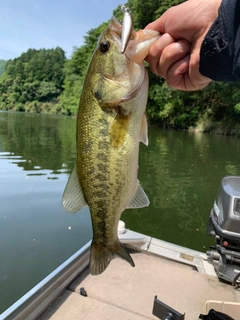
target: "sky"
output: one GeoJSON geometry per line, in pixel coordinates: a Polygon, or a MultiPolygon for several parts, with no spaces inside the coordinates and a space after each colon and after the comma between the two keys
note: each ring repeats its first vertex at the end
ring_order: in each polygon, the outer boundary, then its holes
{"type": "Polygon", "coordinates": [[[0,0],[0,60],[5,60],[17,58],[24,52],[31,48],[38,49],[42,48],[49,49],[59,46],[64,50],[67,57],[71,56],[74,46],[79,47],[83,44],[84,36],[90,29],[98,27],[102,23],[110,19],[113,11],[119,5],[127,2],[122,0],[0,0]]]}

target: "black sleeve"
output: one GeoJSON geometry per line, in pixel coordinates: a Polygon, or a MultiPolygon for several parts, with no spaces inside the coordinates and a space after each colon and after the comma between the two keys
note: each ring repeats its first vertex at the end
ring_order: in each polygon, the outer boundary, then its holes
{"type": "Polygon", "coordinates": [[[207,34],[202,44],[200,52],[200,73],[205,76],[214,80],[229,82],[240,82],[240,0],[222,0],[218,17],[213,24],[207,34]]]}

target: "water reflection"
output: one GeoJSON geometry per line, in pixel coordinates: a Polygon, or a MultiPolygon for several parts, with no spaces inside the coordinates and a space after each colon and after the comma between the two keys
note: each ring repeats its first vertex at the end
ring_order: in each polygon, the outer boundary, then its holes
{"type": "Polygon", "coordinates": [[[73,215],[67,214],[61,207],[61,197],[69,175],[75,160],[75,121],[64,117],[46,116],[32,114],[0,113],[0,118],[0,262],[0,313],[30,289],[86,243],[92,236],[90,219],[88,209],[83,210],[73,215]]]}
{"type": "Polygon", "coordinates": [[[189,247],[196,250],[205,251],[213,240],[206,235],[206,231],[209,214],[221,180],[225,175],[232,174],[240,174],[240,140],[232,137],[226,137],[189,132],[180,132],[176,131],[162,130],[151,128],[149,135],[150,144],[148,148],[141,146],[141,150],[139,176],[140,181],[151,202],[148,208],[136,210],[126,211],[123,215],[128,227],[174,243],[189,247]]]}
{"type": "Polygon", "coordinates": [[[73,164],[75,157],[75,128],[74,121],[72,121],[63,117],[34,114],[14,113],[7,113],[1,112],[0,117],[0,146],[1,158],[8,157],[9,160],[17,160],[16,162],[12,162],[27,171],[32,171],[50,169],[54,172],[63,173],[68,173],[73,164]]]}
{"type": "MultiPolygon", "coordinates": [[[[91,226],[88,208],[86,208],[73,215],[65,213],[61,205],[61,197],[76,158],[75,141],[75,121],[66,117],[31,114],[0,112],[0,279],[0,313],[66,259],[86,243],[91,237],[91,226]]],[[[240,175],[240,140],[235,138],[149,128],[149,148],[141,144],[139,164],[139,179],[151,202],[149,207],[137,210],[126,210],[122,217],[128,228],[168,241],[205,252],[213,240],[206,235],[208,216],[221,180],[225,175],[232,174],[240,175]]]]}

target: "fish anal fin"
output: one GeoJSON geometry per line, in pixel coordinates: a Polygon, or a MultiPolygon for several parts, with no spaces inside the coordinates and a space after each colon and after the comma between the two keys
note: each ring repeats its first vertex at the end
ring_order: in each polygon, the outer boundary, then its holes
{"type": "Polygon", "coordinates": [[[148,197],[141,186],[139,182],[140,181],[137,181],[136,192],[135,192],[133,197],[131,201],[127,207],[128,208],[140,208],[147,207],[150,203],[148,197]]]}
{"type": "Polygon", "coordinates": [[[108,266],[111,261],[115,258],[121,258],[129,262],[132,267],[136,266],[135,265],[131,257],[121,242],[118,239],[113,245],[109,246],[104,246],[95,242],[93,238],[93,240],[91,245],[90,260],[90,273],[93,275],[98,275],[102,273],[108,266]]]}
{"type": "Polygon", "coordinates": [[[87,205],[86,201],[83,194],[78,178],[76,169],[76,165],[75,165],[65,188],[62,199],[62,205],[65,210],[70,213],[74,213],[78,211],[87,205]]]}
{"type": "Polygon", "coordinates": [[[148,125],[147,121],[146,114],[144,114],[142,120],[141,126],[140,137],[140,141],[144,143],[147,147],[148,145],[148,125]]]}

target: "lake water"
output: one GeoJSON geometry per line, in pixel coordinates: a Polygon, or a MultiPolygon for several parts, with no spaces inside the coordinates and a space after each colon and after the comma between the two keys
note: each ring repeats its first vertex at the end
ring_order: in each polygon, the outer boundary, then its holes
{"type": "MultiPolygon", "coordinates": [[[[68,214],[61,208],[61,197],[75,160],[75,120],[61,116],[0,112],[0,313],[24,294],[91,239],[92,233],[89,212],[86,208],[75,214],[68,214]]],[[[137,210],[126,210],[122,216],[127,228],[197,250],[205,252],[214,239],[206,235],[208,217],[221,180],[226,174],[240,175],[240,140],[236,138],[190,132],[174,131],[155,128],[149,128],[149,148],[141,144],[139,166],[139,179],[151,202],[149,207],[137,210]]]]}

